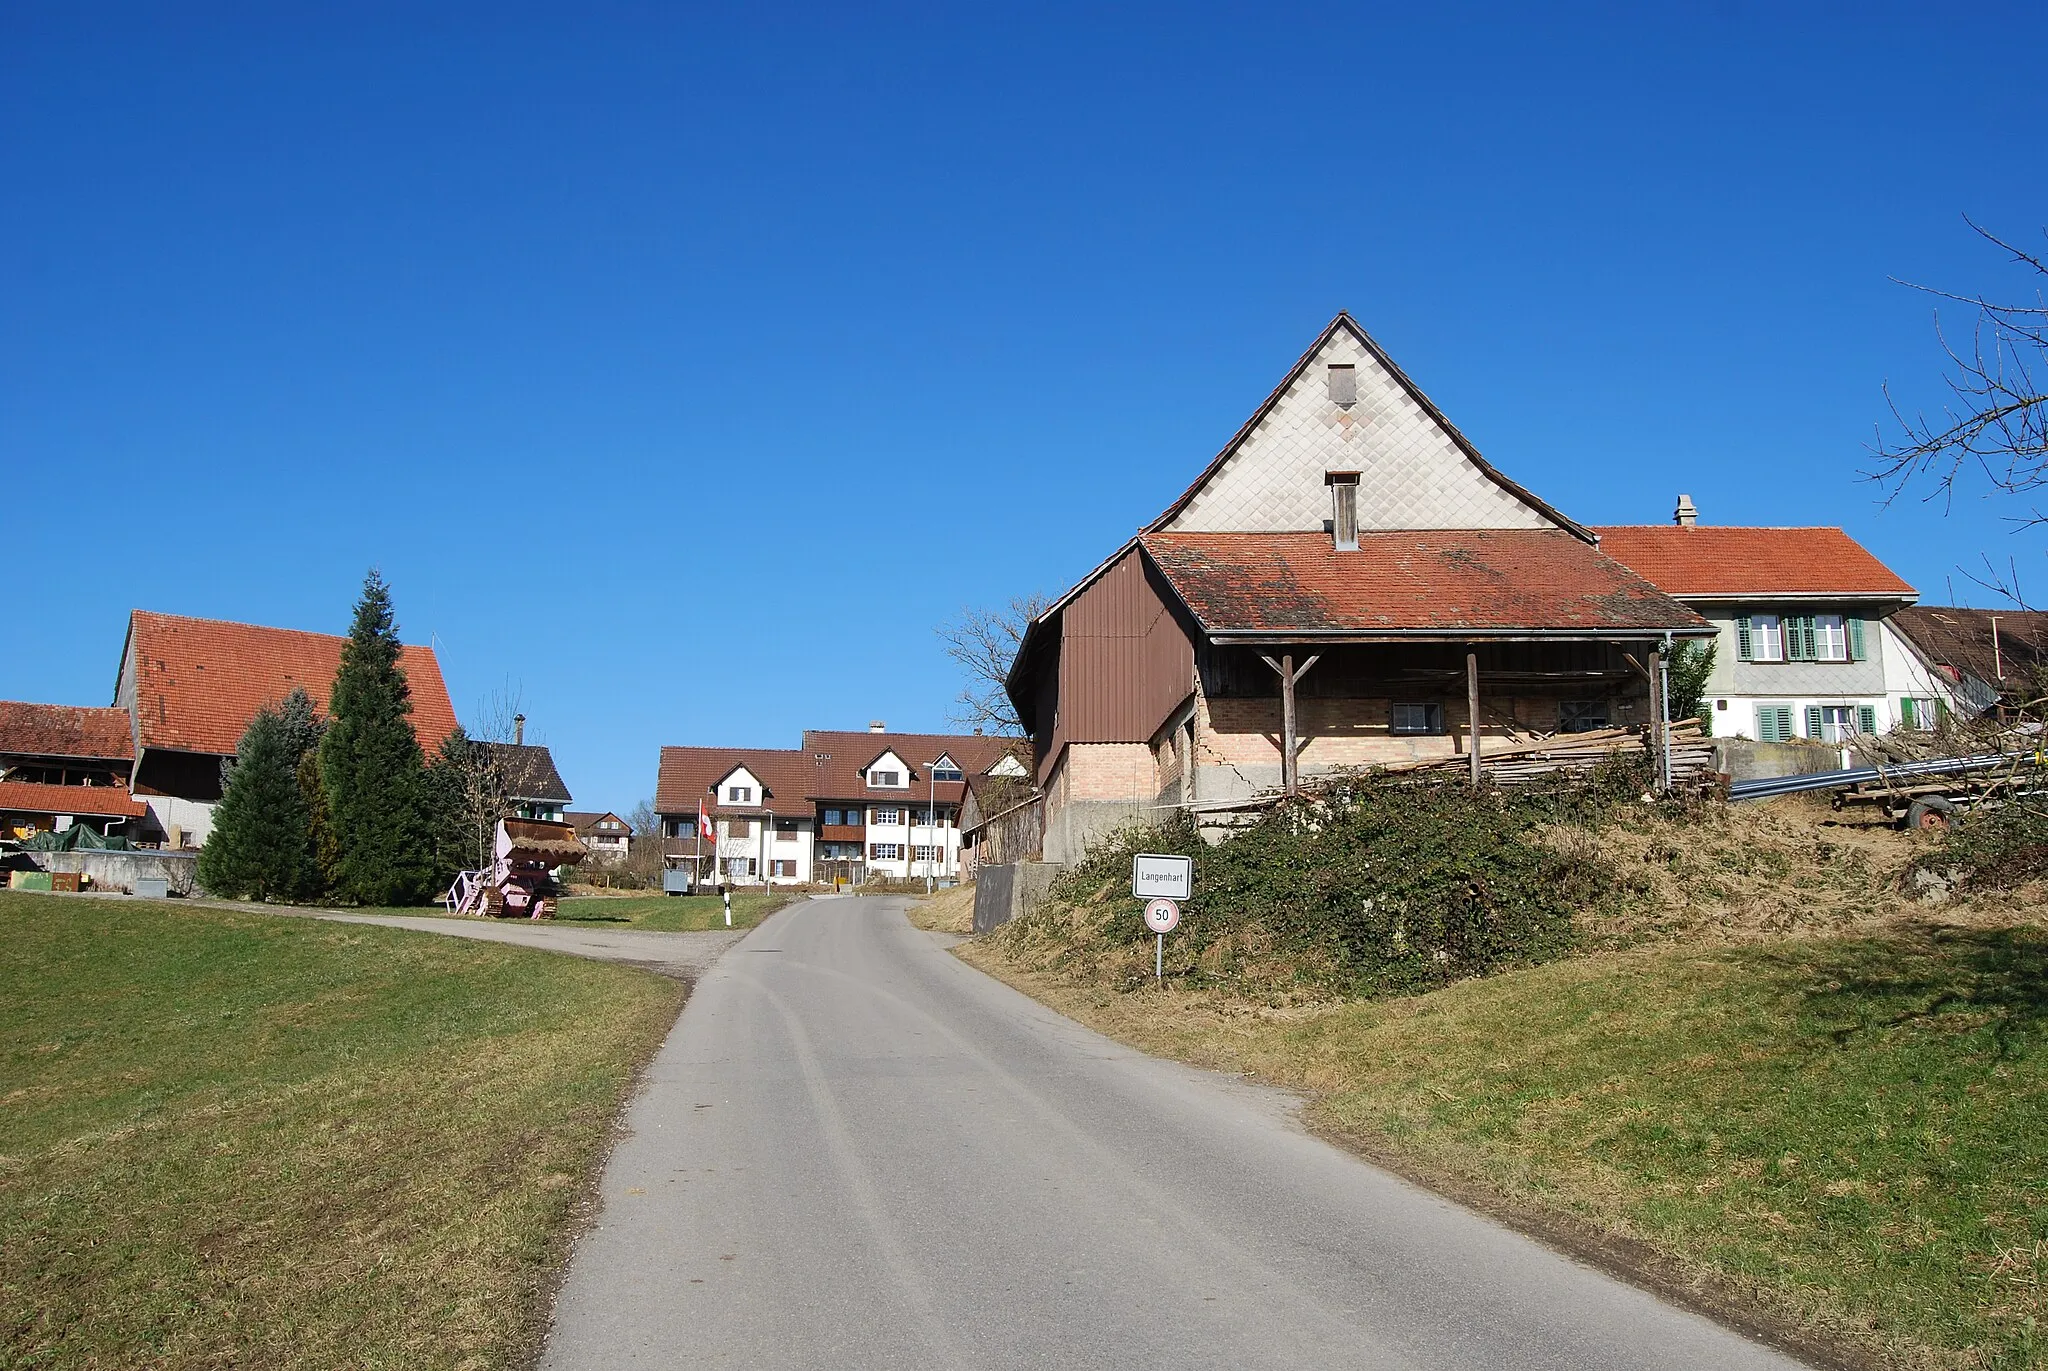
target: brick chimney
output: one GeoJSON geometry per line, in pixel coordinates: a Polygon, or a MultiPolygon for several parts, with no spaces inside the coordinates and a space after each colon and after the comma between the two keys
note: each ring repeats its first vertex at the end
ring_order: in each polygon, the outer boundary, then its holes
{"type": "Polygon", "coordinates": [[[1678,497],[1673,516],[1674,524],[1681,527],[1694,527],[1698,521],[1698,512],[1690,495],[1681,493],[1678,497]]]}

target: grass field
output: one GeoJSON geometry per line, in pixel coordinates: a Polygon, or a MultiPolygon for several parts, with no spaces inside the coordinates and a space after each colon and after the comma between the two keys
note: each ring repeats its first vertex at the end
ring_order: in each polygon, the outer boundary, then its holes
{"type": "Polygon", "coordinates": [[[1595,1232],[1633,1237],[1777,1320],[1896,1366],[2012,1368],[2048,1366],[2048,931],[2023,927],[1893,931],[1882,936],[1643,948],[1574,959],[1403,999],[1284,1009],[1173,989],[1128,993],[1056,980],[1009,963],[986,942],[964,944],[962,955],[1100,1029],[1145,1049],[1315,1092],[1309,1116],[1319,1130],[1419,1175],[1500,1198],[1510,1214],[1564,1214],[1595,1232]]]}
{"type": "MultiPolygon", "coordinates": [[[[698,931],[725,928],[721,898],[715,895],[667,896],[628,896],[569,897],[562,900],[557,916],[560,921],[656,931],[698,931]]],[[[780,892],[735,892],[732,897],[733,928],[750,928],[797,897],[780,892]]]]}
{"type": "Polygon", "coordinates": [[[677,982],[597,962],[393,930],[192,907],[0,894],[0,1363],[8,1367],[505,1367],[530,1361],[575,1214],[635,1072],[671,1025],[683,992],[677,982]]]}

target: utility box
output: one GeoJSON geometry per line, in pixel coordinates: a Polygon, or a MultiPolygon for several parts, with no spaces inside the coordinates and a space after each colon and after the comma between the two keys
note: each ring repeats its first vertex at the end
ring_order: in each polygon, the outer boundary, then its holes
{"type": "Polygon", "coordinates": [[[668,895],[689,895],[693,888],[691,871],[676,868],[663,871],[663,890],[668,895]]]}
{"type": "Polygon", "coordinates": [[[163,877],[138,877],[134,879],[133,892],[137,897],[152,898],[169,898],[169,881],[163,877]]]}
{"type": "Polygon", "coordinates": [[[43,871],[24,871],[18,870],[9,873],[9,888],[16,890],[49,892],[53,889],[51,874],[43,871]]]}

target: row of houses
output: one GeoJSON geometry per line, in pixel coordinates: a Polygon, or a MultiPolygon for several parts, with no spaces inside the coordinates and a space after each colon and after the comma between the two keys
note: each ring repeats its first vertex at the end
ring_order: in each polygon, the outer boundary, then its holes
{"type": "Polygon", "coordinates": [[[804,730],[797,749],[673,746],[661,748],[655,804],[668,867],[693,870],[699,883],[717,879],[733,884],[861,883],[877,878],[953,881],[972,868],[976,854],[962,845],[963,820],[1028,784],[1030,772],[1017,743],[984,735],[891,734],[880,721],[863,731],[804,730]]]}
{"type": "MultiPolygon", "coordinates": [[[[1838,528],[1713,528],[1682,495],[1669,525],[1595,527],[1579,524],[1489,463],[1350,316],[1339,314],[1186,490],[1028,626],[1005,685],[1031,737],[1031,779],[1042,796],[1042,856],[1071,862],[1096,838],[1126,821],[1283,787],[1314,771],[1484,753],[1555,733],[1647,725],[1659,712],[1650,669],[1682,642],[1717,645],[1706,704],[1714,736],[1841,743],[1858,734],[1928,726],[1947,712],[1977,713],[1999,698],[2007,653],[1994,620],[1985,652],[1980,612],[1918,608],[1916,591],[1838,528]]],[[[2041,616],[2011,614],[2004,627],[2031,639],[2041,616]]]]}
{"type": "MultiPolygon", "coordinates": [[[[223,767],[258,710],[279,703],[294,688],[303,688],[323,713],[346,640],[341,636],[132,610],[120,652],[111,705],[98,707],[0,701],[0,838],[81,824],[149,847],[188,849],[204,845],[222,789],[223,767]]],[[[524,817],[562,819],[572,798],[547,748],[524,743],[523,718],[513,741],[485,744],[497,752],[514,811],[524,817]]],[[[407,644],[399,656],[412,698],[412,727],[430,758],[458,725],[439,663],[431,647],[407,644]]]]}

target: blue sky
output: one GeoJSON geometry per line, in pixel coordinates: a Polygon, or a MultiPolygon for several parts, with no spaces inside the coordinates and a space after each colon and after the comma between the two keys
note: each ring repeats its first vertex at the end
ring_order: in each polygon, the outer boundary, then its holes
{"type": "Polygon", "coordinates": [[[2009,537],[1992,502],[1881,508],[1857,474],[1889,380],[1914,402],[1940,398],[1930,302],[1887,278],[2006,293],[2032,286],[1968,233],[1961,215],[2018,238],[2048,225],[2039,90],[1999,57],[2048,43],[2048,12],[2034,6],[1243,7],[111,6],[0,4],[0,452],[8,576],[20,616],[0,653],[0,697],[104,704],[130,607],[341,632],[368,565],[390,578],[406,638],[438,645],[459,713],[510,687],[584,806],[623,809],[651,791],[660,743],[794,744],[802,726],[942,729],[957,683],[933,627],[962,608],[1065,587],[1165,505],[1208,460],[1336,310],[1348,307],[1495,464],[1583,522],[1662,522],[1684,489],[1710,522],[1842,524],[1938,603],[1985,550],[2038,568],[2042,542],[2009,537]]]}

